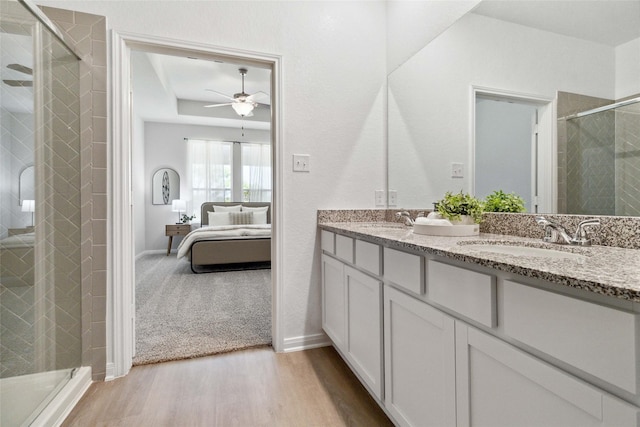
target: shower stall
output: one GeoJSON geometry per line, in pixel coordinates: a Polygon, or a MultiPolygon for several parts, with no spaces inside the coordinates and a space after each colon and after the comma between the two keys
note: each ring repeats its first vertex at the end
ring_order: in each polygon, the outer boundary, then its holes
{"type": "Polygon", "coordinates": [[[0,0],[0,53],[1,59],[0,108],[0,422],[2,426],[48,425],[60,417],[59,399],[71,388],[76,387],[78,379],[87,375],[81,364],[82,347],[81,278],[80,156],[79,59],[66,45],[56,29],[39,10],[26,1],[0,0]]]}
{"type": "Polygon", "coordinates": [[[557,113],[564,115],[558,119],[558,213],[594,215],[640,216],[640,97],[636,96],[616,102],[574,94],[560,93],[557,113]],[[580,106],[588,108],[576,108],[580,106]]]}

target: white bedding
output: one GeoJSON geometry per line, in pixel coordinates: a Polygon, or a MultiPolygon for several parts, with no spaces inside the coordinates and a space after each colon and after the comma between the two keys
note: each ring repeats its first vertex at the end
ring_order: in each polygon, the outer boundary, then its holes
{"type": "Polygon", "coordinates": [[[271,237],[271,224],[252,224],[250,225],[207,226],[195,230],[186,235],[179,245],[177,255],[178,259],[189,255],[192,243],[202,240],[220,240],[237,239],[260,238],[271,237]]]}
{"type": "Polygon", "coordinates": [[[30,248],[34,246],[35,236],[35,232],[21,234],[10,236],[0,240],[0,249],[30,248]]]}

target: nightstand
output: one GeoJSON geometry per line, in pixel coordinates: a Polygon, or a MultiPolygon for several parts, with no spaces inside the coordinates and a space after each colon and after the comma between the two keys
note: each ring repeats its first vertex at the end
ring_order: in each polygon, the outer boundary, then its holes
{"type": "Polygon", "coordinates": [[[169,237],[168,247],[167,252],[167,256],[169,256],[171,250],[172,244],[173,236],[184,236],[188,234],[191,230],[191,224],[169,224],[171,225],[166,225],[165,230],[165,235],[169,237]]]}

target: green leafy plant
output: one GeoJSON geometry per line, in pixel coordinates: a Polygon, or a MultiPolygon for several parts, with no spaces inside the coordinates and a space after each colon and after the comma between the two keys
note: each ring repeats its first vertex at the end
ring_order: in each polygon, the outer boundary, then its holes
{"type": "Polygon", "coordinates": [[[481,221],[483,211],[483,203],[479,200],[469,194],[465,194],[461,191],[460,193],[456,193],[446,192],[443,199],[436,202],[436,207],[437,211],[442,217],[451,221],[456,221],[460,220],[462,215],[466,215],[472,218],[475,223],[480,223],[481,221]]]}
{"type": "Polygon", "coordinates": [[[181,223],[186,224],[190,222],[191,220],[195,219],[195,215],[189,216],[185,214],[182,214],[181,218],[180,216],[181,222],[181,223]]]}
{"type": "Polygon", "coordinates": [[[516,213],[525,211],[524,200],[519,196],[514,193],[506,193],[501,190],[497,190],[486,197],[484,205],[485,212],[505,212],[516,213]]]}

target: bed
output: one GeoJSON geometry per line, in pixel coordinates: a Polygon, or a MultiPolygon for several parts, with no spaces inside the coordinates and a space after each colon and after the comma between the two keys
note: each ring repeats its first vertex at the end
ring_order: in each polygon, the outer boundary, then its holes
{"type": "Polygon", "coordinates": [[[35,234],[31,232],[29,233],[21,234],[10,236],[0,240],[0,284],[8,287],[29,286],[33,286],[34,280],[34,244],[35,234]]]}
{"type": "MultiPolygon", "coordinates": [[[[190,261],[192,272],[197,273],[212,271],[211,267],[218,266],[217,271],[221,269],[227,270],[253,268],[270,268],[271,254],[271,207],[269,202],[204,202],[201,207],[201,227],[185,236],[178,247],[178,258],[184,258],[190,261]],[[258,223],[238,224],[210,224],[210,218],[215,222],[218,215],[223,216],[223,212],[217,212],[221,209],[230,210],[239,205],[242,205],[242,212],[251,212],[250,216],[258,223]]],[[[234,217],[243,217],[247,219],[246,215],[237,215],[233,212],[234,217]]]]}

